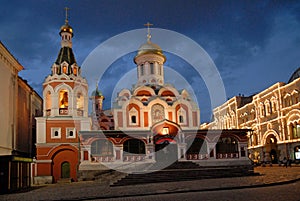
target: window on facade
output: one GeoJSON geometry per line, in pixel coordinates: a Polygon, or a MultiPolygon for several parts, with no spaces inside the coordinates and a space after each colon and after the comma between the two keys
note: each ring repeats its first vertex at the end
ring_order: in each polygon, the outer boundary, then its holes
{"type": "Polygon", "coordinates": [[[300,138],[300,125],[296,125],[294,126],[293,127],[293,137],[294,139],[299,138],[300,138]]]}
{"type": "Polygon", "coordinates": [[[51,128],[51,138],[60,138],[61,136],[61,128],[51,128]]]}
{"type": "Polygon", "coordinates": [[[142,77],[144,74],[144,65],[142,63],[140,66],[140,73],[142,77]]]}
{"type": "Polygon", "coordinates": [[[184,117],[181,115],[179,115],[179,123],[184,123],[184,117]]]}
{"type": "Polygon", "coordinates": [[[274,97],[271,101],[271,104],[272,112],[276,112],[277,108],[276,110],[276,100],[274,97]]]}
{"type": "Polygon", "coordinates": [[[136,124],[137,123],[136,118],[137,117],[133,115],[132,117],[131,115],[131,122],[132,124],[136,124]]]}
{"type": "Polygon", "coordinates": [[[113,156],[113,145],[111,141],[104,139],[102,140],[98,140],[94,141],[91,145],[91,154],[95,156],[113,156]]]}
{"type": "Polygon", "coordinates": [[[67,90],[61,90],[59,93],[59,108],[68,108],[68,94],[67,90]]]}
{"type": "Polygon", "coordinates": [[[75,138],[76,137],[75,134],[76,133],[75,128],[66,128],[66,138],[75,138]]]}
{"type": "Polygon", "coordinates": [[[154,74],[154,64],[152,63],[150,63],[150,74],[154,74]]]}
{"type": "Polygon", "coordinates": [[[134,139],[130,139],[126,141],[125,141],[123,145],[123,150],[125,153],[123,154],[145,154],[145,144],[142,140],[134,139]]]}
{"type": "Polygon", "coordinates": [[[139,123],[138,120],[139,122],[138,115],[138,110],[134,107],[132,107],[129,112],[129,118],[128,116],[129,125],[133,125],[134,126],[138,124],[139,123]]]}

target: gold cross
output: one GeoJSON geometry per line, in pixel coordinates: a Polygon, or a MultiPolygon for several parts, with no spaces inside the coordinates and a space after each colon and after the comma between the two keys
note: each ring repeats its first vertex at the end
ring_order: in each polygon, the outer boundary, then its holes
{"type": "Polygon", "coordinates": [[[147,35],[147,41],[150,42],[151,37],[150,30],[150,26],[153,26],[153,24],[152,24],[148,22],[146,22],[148,23],[143,25],[148,27],[146,28],[148,29],[147,32],[148,32],[147,35]]]}
{"type": "Polygon", "coordinates": [[[66,15],[65,19],[65,23],[68,24],[68,10],[70,10],[70,8],[66,7],[65,7],[65,17],[66,15]]]}

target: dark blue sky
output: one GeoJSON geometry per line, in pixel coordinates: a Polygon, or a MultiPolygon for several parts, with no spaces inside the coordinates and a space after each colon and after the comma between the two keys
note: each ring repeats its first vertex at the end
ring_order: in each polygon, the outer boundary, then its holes
{"type": "MultiPolygon", "coordinates": [[[[73,1],[54,0],[50,1],[40,0],[30,1],[0,0],[0,40],[26,69],[19,74],[25,79],[40,93],[44,79],[50,72],[50,67],[56,59],[60,46],[60,38],[58,34],[60,26],[64,24],[64,7],[70,7],[70,25],[74,28],[73,48],[77,61],[80,66],[91,51],[104,41],[118,34],[131,30],[143,28],[143,24],[149,21],[155,25],[153,27],[171,30],[185,35],[200,44],[215,63],[224,83],[227,97],[230,98],[239,94],[251,95],[267,88],[277,82],[287,82],[291,75],[300,65],[300,1],[237,1],[163,0],[144,1],[140,0],[91,0],[73,1]]],[[[196,94],[201,111],[202,122],[210,120],[210,106],[205,85],[186,62],[173,55],[166,53],[168,57],[167,66],[173,68],[184,76],[192,86],[196,94]]],[[[114,84],[109,82],[114,72],[120,75],[113,75],[116,80],[126,72],[135,67],[132,58],[134,52],[117,60],[107,71],[99,87],[107,98],[106,108],[110,106],[110,97],[114,84]]],[[[154,42],[156,35],[151,35],[154,42]]]]}

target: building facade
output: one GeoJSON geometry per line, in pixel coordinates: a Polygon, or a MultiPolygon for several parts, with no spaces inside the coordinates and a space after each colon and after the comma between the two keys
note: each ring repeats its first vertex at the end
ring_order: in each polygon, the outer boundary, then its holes
{"type": "Polygon", "coordinates": [[[0,135],[1,139],[0,144],[0,193],[3,193],[29,187],[31,183],[30,179],[31,171],[31,163],[35,155],[35,151],[36,123],[34,117],[41,115],[42,105],[42,98],[29,86],[27,82],[18,76],[18,72],[22,70],[23,66],[17,61],[0,41],[0,76],[1,84],[0,89],[2,94],[0,102],[1,102],[0,117],[0,126],[1,130],[0,135]]]}
{"type": "Polygon", "coordinates": [[[300,104],[299,100],[300,80],[300,67],[293,74],[289,80],[288,83],[278,82],[261,92],[249,97],[237,96],[230,99],[222,105],[213,110],[213,114],[214,118],[212,122],[208,124],[202,124],[200,128],[223,129],[250,129],[253,131],[248,134],[249,139],[248,146],[250,159],[260,162],[269,162],[276,163],[282,161],[284,157],[286,157],[296,161],[300,159],[300,104]]]}
{"type": "Polygon", "coordinates": [[[192,161],[198,163],[202,166],[247,165],[249,164],[247,149],[247,130],[199,130],[200,120],[200,110],[187,90],[183,89],[179,90],[172,85],[164,82],[164,65],[166,58],[161,48],[150,40],[151,36],[148,31],[147,41],[138,48],[137,53],[133,60],[136,65],[137,75],[137,82],[129,89],[122,89],[118,94],[113,105],[110,115],[104,115],[102,109],[102,105],[104,98],[98,88],[92,93],[93,113],[97,116],[92,116],[93,122],[99,124],[91,131],[80,131],[81,153],[79,171],[83,175],[84,171],[105,169],[112,168],[120,171],[133,172],[146,171],[158,164],[163,164],[160,167],[169,165],[176,161],[192,161]]]}
{"type": "Polygon", "coordinates": [[[112,169],[123,171],[144,171],[158,163],[167,166],[178,160],[184,161],[189,160],[200,163],[204,166],[231,165],[249,165],[247,149],[247,130],[199,130],[200,120],[200,110],[186,89],[179,90],[170,84],[164,84],[164,64],[166,58],[161,48],[150,40],[151,36],[149,31],[146,43],[141,45],[132,61],[136,64],[138,80],[131,89],[124,89],[119,92],[111,109],[104,112],[102,106],[104,97],[98,87],[88,96],[88,85],[86,79],[81,76],[81,68],[77,65],[72,48],[73,30],[66,19],[65,25],[60,28],[61,48],[57,60],[52,66],[52,72],[45,80],[43,84],[43,116],[37,119],[37,152],[34,176],[35,183],[50,183],[65,179],[76,181],[80,179],[85,179],[94,172],[112,169]],[[89,98],[92,103],[92,114],[88,117],[88,102],[89,98]]]}

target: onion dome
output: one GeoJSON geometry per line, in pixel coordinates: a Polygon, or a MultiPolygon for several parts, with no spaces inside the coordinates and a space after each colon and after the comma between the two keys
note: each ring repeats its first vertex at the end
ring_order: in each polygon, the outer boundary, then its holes
{"type": "Polygon", "coordinates": [[[163,57],[164,61],[163,62],[167,61],[166,60],[166,58],[164,54],[163,53],[163,52],[159,45],[152,43],[149,39],[145,44],[141,45],[137,52],[137,54],[134,59],[134,60],[138,57],[142,55],[149,54],[155,54],[160,56],[163,57]]]}
{"type": "Polygon", "coordinates": [[[73,30],[71,26],[69,25],[67,21],[66,22],[63,26],[61,26],[59,34],[61,35],[62,32],[67,32],[71,34],[72,34],[72,38],[74,34],[73,35],[73,30]]]}
{"type": "Polygon", "coordinates": [[[91,96],[94,97],[99,97],[103,96],[102,92],[98,89],[98,85],[95,90],[92,92],[91,96]]]}

